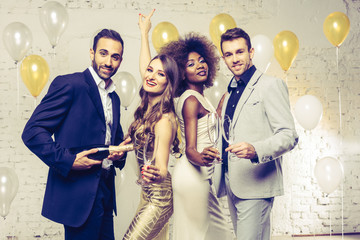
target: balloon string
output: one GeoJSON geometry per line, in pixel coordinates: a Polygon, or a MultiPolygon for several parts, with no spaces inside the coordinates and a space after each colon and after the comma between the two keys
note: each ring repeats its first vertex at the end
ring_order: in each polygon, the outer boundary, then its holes
{"type": "Polygon", "coordinates": [[[285,77],[285,82],[287,86],[288,82],[287,71],[284,71],[285,77]]]}
{"type": "Polygon", "coordinates": [[[20,90],[20,85],[19,72],[19,68],[17,60],[15,63],[16,64],[17,80],[17,105],[16,103],[17,107],[17,116],[19,113],[19,106],[20,90]]]}
{"type": "MultiPolygon", "coordinates": [[[[291,207],[293,210],[294,205],[293,194],[294,189],[293,191],[294,186],[292,183],[291,190],[291,196],[290,194],[291,202],[291,207]]],[[[291,237],[292,235],[292,240],[295,234],[294,218],[291,218],[292,233],[291,237]]]]}
{"type": "Polygon", "coordinates": [[[338,93],[339,111],[339,126],[340,144],[340,148],[342,148],[342,111],[341,94],[341,82],[339,76],[339,47],[336,47],[336,61],[337,71],[338,89],[338,93]]]}
{"type": "Polygon", "coordinates": [[[344,185],[342,180],[341,189],[341,201],[342,207],[341,211],[342,217],[342,240],[344,239],[344,185]]]}
{"type": "MultiPolygon", "coordinates": [[[[331,211],[329,208],[330,222],[330,235],[329,233],[330,237],[331,239],[332,231],[332,220],[331,211]]],[[[330,206],[330,204],[327,205],[330,206]]]]}
{"type": "Polygon", "coordinates": [[[52,46],[52,58],[51,56],[52,60],[54,60],[56,55],[56,51],[55,46],[52,46]]]}
{"type": "MultiPolygon", "coordinates": [[[[341,82],[339,76],[339,48],[337,45],[336,50],[336,61],[337,71],[338,89],[338,93],[339,111],[339,126],[340,148],[340,152],[342,152],[342,143],[343,145],[342,136],[342,111],[341,92],[341,82]]],[[[343,202],[343,181],[342,183],[341,192],[342,216],[342,238],[343,240],[344,230],[344,221],[343,202]]]]}

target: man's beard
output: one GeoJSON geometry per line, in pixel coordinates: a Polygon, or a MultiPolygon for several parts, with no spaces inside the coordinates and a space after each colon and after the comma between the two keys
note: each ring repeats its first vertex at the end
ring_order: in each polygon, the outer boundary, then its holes
{"type": "Polygon", "coordinates": [[[118,70],[113,68],[106,68],[108,69],[111,71],[109,75],[107,74],[103,74],[105,73],[101,72],[101,68],[105,68],[107,67],[100,67],[95,61],[95,59],[92,63],[93,67],[94,70],[101,79],[106,80],[110,79],[116,72],[118,70]]]}

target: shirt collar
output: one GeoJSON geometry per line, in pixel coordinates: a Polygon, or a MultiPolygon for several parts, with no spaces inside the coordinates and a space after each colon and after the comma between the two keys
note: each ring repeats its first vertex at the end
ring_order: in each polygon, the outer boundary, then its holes
{"type": "Polygon", "coordinates": [[[230,92],[235,88],[237,88],[238,84],[240,84],[242,81],[245,85],[246,86],[255,72],[256,71],[256,67],[253,65],[248,69],[240,76],[240,80],[238,81],[236,81],[235,76],[232,78],[228,86],[228,92],[230,92]]]}
{"type": "Polygon", "coordinates": [[[95,71],[91,65],[89,68],[89,70],[95,82],[99,89],[100,88],[101,88],[105,90],[109,93],[111,93],[115,91],[116,87],[113,81],[110,78],[110,83],[106,89],[105,88],[105,81],[99,77],[97,73],[95,71]]]}

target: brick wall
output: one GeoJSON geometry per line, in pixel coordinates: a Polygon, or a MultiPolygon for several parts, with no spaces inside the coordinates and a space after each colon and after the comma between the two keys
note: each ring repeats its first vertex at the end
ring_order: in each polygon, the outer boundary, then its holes
{"type": "MultiPolygon", "coordinates": [[[[244,28],[250,35],[263,34],[272,39],[281,31],[290,30],[296,34],[300,43],[299,53],[289,71],[285,75],[274,57],[271,63],[267,73],[287,80],[292,108],[298,98],[306,94],[314,95],[321,100],[324,110],[322,119],[318,127],[311,131],[306,131],[296,123],[296,127],[300,138],[298,146],[284,157],[284,173],[285,195],[276,198],[272,216],[272,235],[326,234],[330,231],[341,233],[343,224],[343,232],[360,232],[360,169],[359,164],[360,116],[360,85],[359,81],[360,69],[359,27],[360,17],[360,1],[351,0],[288,1],[284,0],[233,0],[215,1],[207,0],[187,1],[159,0],[155,1],[103,0],[58,0],[66,7],[69,14],[69,24],[56,49],[52,49],[40,24],[38,14],[39,8],[47,1],[41,0],[1,0],[0,5],[0,28],[1,34],[7,24],[17,21],[25,23],[31,30],[33,37],[33,44],[28,54],[38,54],[45,58],[50,68],[50,81],[57,75],[83,70],[90,65],[89,56],[90,40],[94,32],[101,28],[114,28],[122,34],[125,42],[124,60],[119,70],[131,72],[140,84],[138,69],[138,60],[140,43],[137,22],[139,12],[147,14],[152,8],[157,8],[153,20],[153,26],[162,21],[170,21],[178,28],[180,35],[193,30],[209,36],[209,23],[214,16],[223,12],[232,15],[238,26],[244,28]],[[340,188],[328,196],[321,192],[313,173],[316,161],[328,155],[339,159],[343,162],[345,174],[343,192],[340,188]],[[351,23],[351,31],[339,51],[339,76],[336,67],[336,51],[323,34],[322,25],[327,15],[335,11],[341,11],[347,14],[351,23]],[[339,106],[337,89],[338,77],[341,83],[342,128],[339,132],[339,106]]],[[[0,167],[10,167],[15,170],[19,178],[20,185],[18,193],[12,204],[9,215],[5,219],[0,219],[0,239],[7,239],[7,236],[16,236],[20,239],[63,239],[63,227],[44,218],[40,215],[48,168],[23,145],[20,138],[23,127],[37,104],[47,91],[47,84],[37,100],[31,96],[20,78],[15,64],[0,40],[0,148],[1,152],[0,167]]],[[[136,169],[131,153],[126,168],[117,176],[119,215],[115,220],[116,238],[120,240],[138,206],[139,190],[135,185],[136,169]]],[[[127,128],[139,99],[135,99],[127,111],[122,108],[122,123],[125,130],[127,128]]],[[[220,72],[230,78],[230,73],[222,62],[220,72]]],[[[225,208],[227,202],[222,198],[225,208]]]]}

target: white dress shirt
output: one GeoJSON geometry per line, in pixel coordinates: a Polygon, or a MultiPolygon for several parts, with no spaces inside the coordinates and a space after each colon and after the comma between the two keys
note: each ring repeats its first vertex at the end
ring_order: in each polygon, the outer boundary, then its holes
{"type": "MultiPolygon", "coordinates": [[[[99,77],[97,73],[95,71],[91,65],[89,69],[95,82],[98,87],[99,93],[101,98],[106,124],[106,132],[105,145],[110,145],[111,143],[111,130],[113,122],[112,100],[111,99],[109,95],[111,92],[115,91],[116,87],[113,81],[110,78],[110,83],[106,89],[105,86],[105,81],[99,77]]],[[[113,164],[112,161],[105,158],[102,163],[102,168],[107,169],[109,169],[112,164],[113,164]]]]}

